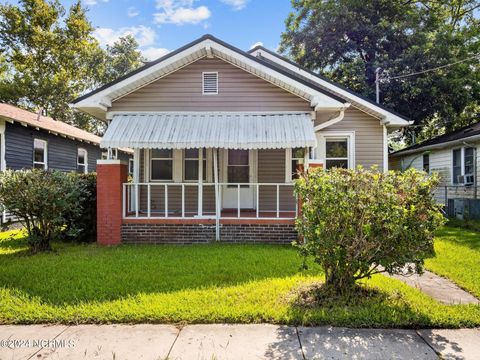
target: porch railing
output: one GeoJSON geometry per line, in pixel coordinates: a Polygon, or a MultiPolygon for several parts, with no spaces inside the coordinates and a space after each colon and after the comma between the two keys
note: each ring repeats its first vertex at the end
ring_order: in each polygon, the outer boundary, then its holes
{"type": "Polygon", "coordinates": [[[200,184],[191,182],[187,183],[123,183],[123,218],[130,218],[146,219],[157,218],[181,219],[190,218],[216,218],[217,212],[221,219],[294,219],[298,212],[298,200],[293,190],[295,185],[288,183],[218,183],[219,193],[219,200],[215,195],[215,183],[204,183],[200,184]],[[229,204],[221,204],[225,197],[229,196],[229,204]]]}

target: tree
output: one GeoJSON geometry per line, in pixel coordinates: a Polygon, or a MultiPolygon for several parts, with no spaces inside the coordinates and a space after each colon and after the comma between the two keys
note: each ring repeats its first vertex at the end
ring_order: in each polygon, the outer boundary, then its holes
{"type": "Polygon", "coordinates": [[[282,35],[281,50],[303,66],[320,73],[374,100],[375,96],[375,69],[382,68],[381,97],[383,103],[421,124],[428,121],[434,121],[450,130],[473,122],[480,107],[480,73],[478,56],[480,49],[480,25],[474,11],[479,5],[477,0],[433,1],[375,0],[364,2],[353,0],[292,0],[293,10],[286,21],[287,29],[282,35]],[[465,60],[452,66],[411,76],[395,78],[399,75],[406,75],[465,60]]]}
{"type": "Polygon", "coordinates": [[[434,255],[433,240],[435,230],[445,222],[433,196],[432,191],[438,183],[438,178],[411,168],[403,173],[397,172],[381,173],[377,171],[371,171],[360,169],[355,170],[339,169],[310,171],[296,182],[295,187],[296,192],[302,200],[301,214],[296,223],[299,234],[303,240],[297,243],[300,253],[306,257],[311,256],[324,270],[326,288],[340,295],[352,294],[356,281],[380,272],[397,273],[404,272],[406,267],[408,273],[421,273],[424,259],[434,255]]]}
{"type": "Polygon", "coordinates": [[[102,83],[105,84],[114,80],[141,66],[146,60],[141,54],[138,48],[138,43],[132,35],[128,35],[119,38],[112,46],[108,45],[106,49],[105,69],[102,78],[102,83]]]}

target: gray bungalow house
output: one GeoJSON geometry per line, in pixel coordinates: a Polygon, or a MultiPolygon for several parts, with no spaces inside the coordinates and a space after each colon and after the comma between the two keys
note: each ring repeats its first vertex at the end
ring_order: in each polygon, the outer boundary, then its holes
{"type": "Polygon", "coordinates": [[[388,168],[387,132],[410,124],[407,119],[262,47],[245,52],[208,34],[78,99],[71,106],[110,123],[100,145],[111,149],[126,147],[134,149],[133,168],[133,182],[126,182],[126,164],[114,159],[98,161],[98,244],[117,244],[121,242],[150,243],[189,243],[215,240],[289,243],[296,238],[294,223],[299,206],[292,190],[298,168],[311,166],[355,168],[358,164],[367,167],[376,166],[385,172],[388,168]]]}

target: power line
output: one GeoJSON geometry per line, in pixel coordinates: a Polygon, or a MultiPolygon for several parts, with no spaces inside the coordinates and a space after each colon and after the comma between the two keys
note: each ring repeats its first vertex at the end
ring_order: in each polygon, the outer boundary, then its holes
{"type": "Polygon", "coordinates": [[[480,57],[480,53],[475,55],[467,58],[451,63],[439,66],[433,68],[407,74],[390,77],[384,77],[379,80],[391,80],[408,77],[418,75],[425,73],[435,71],[444,68],[448,67],[480,57]]]}

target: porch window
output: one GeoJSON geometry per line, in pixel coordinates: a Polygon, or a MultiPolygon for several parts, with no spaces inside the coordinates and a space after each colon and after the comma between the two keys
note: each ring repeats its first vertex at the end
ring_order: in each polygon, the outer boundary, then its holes
{"type": "Polygon", "coordinates": [[[461,148],[453,149],[452,156],[452,184],[460,184],[471,183],[471,182],[475,175],[474,158],[474,153],[475,149],[468,147],[461,148]],[[464,176],[469,178],[467,179],[462,177],[464,176]]]}
{"type": "Polygon", "coordinates": [[[36,168],[43,169],[47,169],[47,144],[46,140],[34,139],[34,146],[33,163],[33,167],[36,168]]]}
{"type": "Polygon", "coordinates": [[[173,181],[173,151],[170,149],[152,149],[151,151],[150,166],[151,170],[150,179],[154,181],[173,181]]]}
{"type": "Polygon", "coordinates": [[[291,177],[293,181],[294,180],[299,178],[299,174],[297,170],[299,165],[304,163],[305,155],[305,148],[293,148],[292,151],[291,167],[292,175],[291,177]]]}
{"type": "Polygon", "coordinates": [[[249,150],[228,150],[228,162],[227,169],[228,183],[249,183],[249,150]]]}
{"type": "Polygon", "coordinates": [[[349,151],[348,138],[326,138],[325,143],[325,169],[336,168],[349,168],[349,151]]]}
{"type": "MultiPolygon", "coordinates": [[[[199,149],[184,149],[184,181],[199,181],[199,149]]],[[[202,153],[203,161],[202,159],[203,173],[203,181],[206,181],[207,160],[206,159],[206,149],[202,149],[202,153]]]]}
{"type": "Polygon", "coordinates": [[[77,172],[80,173],[87,173],[88,171],[88,164],[87,159],[88,155],[86,150],[82,148],[78,148],[77,151],[77,172]]]}

